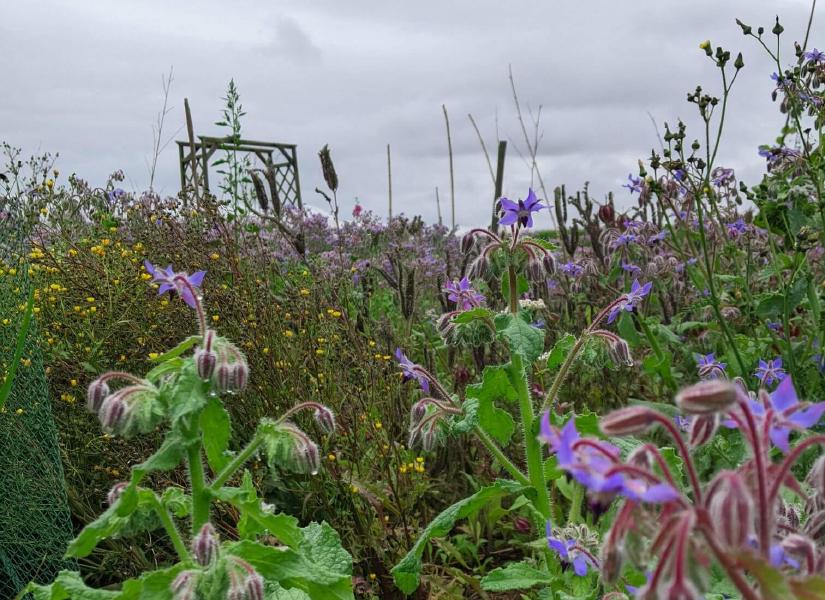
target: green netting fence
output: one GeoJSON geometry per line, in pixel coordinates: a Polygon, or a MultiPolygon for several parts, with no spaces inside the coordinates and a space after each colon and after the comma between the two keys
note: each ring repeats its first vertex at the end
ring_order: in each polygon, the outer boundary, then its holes
{"type": "MultiPolygon", "coordinates": [[[[60,569],[75,567],[63,558],[67,542],[72,536],[72,527],[55,427],[42,356],[36,345],[37,325],[35,318],[26,338],[22,360],[16,372],[6,404],[0,411],[0,599],[12,599],[29,581],[50,582],[60,569]]],[[[25,306],[32,283],[28,278],[26,265],[16,263],[16,256],[25,255],[22,233],[0,223],[0,261],[15,264],[17,274],[0,276],[0,381],[6,375],[13,360],[23,313],[19,306],[25,306]]]]}

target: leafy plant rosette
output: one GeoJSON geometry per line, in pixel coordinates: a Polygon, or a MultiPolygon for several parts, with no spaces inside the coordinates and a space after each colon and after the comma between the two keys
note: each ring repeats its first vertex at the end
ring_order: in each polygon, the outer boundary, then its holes
{"type": "Polygon", "coordinates": [[[325,522],[300,527],[296,518],[276,511],[258,496],[250,472],[244,469],[238,485],[228,485],[253,455],[264,453],[270,468],[313,474],[321,468],[318,445],[290,419],[298,412],[310,410],[321,429],[330,435],[335,429],[334,415],[325,405],[309,402],[298,404],[276,419],[261,420],[252,439],[237,453],[230,452],[230,419],[220,397],[240,393],[248,383],[248,361],[235,345],[207,327],[199,289],[205,273],[186,274],[145,263],[161,293],[176,292],[197,314],[199,331],[156,359],[157,366],[140,378],[127,372],[108,372],[89,384],[86,407],[98,415],[104,432],[128,437],[151,431],[163,424],[169,428],[159,449],[144,462],[133,467],[130,479],[115,485],[108,494],[109,508],[70,542],[65,556],[77,558],[88,556],[101,541],[162,529],[173,546],[179,562],[123,582],[119,592],[87,587],[78,572],[64,571],[49,585],[30,584],[21,594],[30,593],[38,600],[166,599],[171,600],[352,599],[352,558],[341,545],[338,534],[325,522]],[[222,539],[210,522],[211,507],[217,501],[233,507],[238,512],[237,539],[222,539]],[[189,490],[173,486],[159,492],[140,485],[150,473],[176,470],[183,463],[189,472],[189,490]],[[109,386],[117,381],[126,384],[114,390],[109,386]],[[188,536],[181,526],[188,521],[188,536]]]}

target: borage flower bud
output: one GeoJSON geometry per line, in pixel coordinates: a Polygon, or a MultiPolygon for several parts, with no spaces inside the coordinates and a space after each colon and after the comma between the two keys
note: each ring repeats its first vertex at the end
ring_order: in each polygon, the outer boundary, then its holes
{"type": "Polygon", "coordinates": [[[600,420],[599,426],[601,430],[605,435],[612,436],[621,436],[641,434],[647,430],[655,421],[656,415],[654,411],[645,407],[637,406],[632,406],[611,412],[600,420]]]}
{"type": "Polygon", "coordinates": [[[327,434],[331,434],[334,433],[336,426],[335,418],[333,412],[325,406],[321,406],[314,411],[314,418],[319,427],[327,434]]]}
{"type": "Polygon", "coordinates": [[[525,273],[528,279],[535,282],[542,282],[545,278],[543,262],[537,258],[531,257],[527,262],[525,269],[525,273]]]}
{"type": "Polygon", "coordinates": [[[264,581],[260,574],[253,571],[246,579],[244,588],[245,590],[247,600],[264,600],[265,596],[264,589],[264,581]]]}
{"type": "Polygon", "coordinates": [[[294,462],[298,471],[311,474],[316,475],[320,469],[320,453],[317,444],[307,438],[296,444],[294,448],[294,462]]]}
{"type": "Polygon", "coordinates": [[[429,402],[429,398],[425,398],[420,400],[413,404],[410,414],[410,424],[412,428],[419,424],[426,414],[427,406],[429,402]]]}
{"type": "Polygon", "coordinates": [[[557,270],[557,265],[556,260],[552,253],[548,252],[545,252],[542,261],[543,266],[544,270],[547,275],[551,276],[555,274],[557,270]]]}
{"type": "Polygon", "coordinates": [[[471,265],[469,271],[469,277],[475,279],[480,279],[484,278],[488,271],[490,266],[490,261],[485,251],[483,251],[476,258],[471,265]]]}
{"type": "Polygon", "coordinates": [[[187,570],[180,572],[170,585],[170,589],[175,600],[194,600],[194,594],[198,576],[198,572],[191,570],[187,570]]]}
{"type": "Polygon", "coordinates": [[[721,471],[709,486],[710,494],[706,502],[715,533],[726,546],[732,549],[738,549],[745,545],[752,530],[754,511],[754,503],[751,495],[741,475],[734,471],[721,471]]]}
{"type": "Polygon", "coordinates": [[[240,578],[236,572],[232,571],[230,574],[230,585],[225,598],[227,600],[245,600],[245,591],[240,579],[240,578]]]}
{"type": "Polygon", "coordinates": [[[608,344],[608,351],[611,358],[617,365],[633,366],[633,360],[628,343],[624,339],[616,337],[617,339],[608,344]]]}
{"type": "Polygon", "coordinates": [[[698,416],[691,420],[688,437],[691,448],[697,448],[703,445],[712,439],[718,428],[720,421],[719,413],[703,415],[698,416]]]}
{"type": "Polygon", "coordinates": [[[233,380],[234,374],[232,366],[223,359],[218,365],[213,375],[213,382],[219,392],[232,391],[234,383],[233,380]]]}
{"type": "Polygon", "coordinates": [[[104,400],[110,393],[110,389],[107,383],[99,379],[95,379],[89,386],[87,390],[87,408],[89,412],[96,413],[99,411],[104,400]]]}
{"type": "Polygon", "coordinates": [[[461,244],[461,251],[464,255],[471,251],[475,241],[475,237],[473,231],[467,233],[462,237],[461,244]]]}
{"type": "Polygon", "coordinates": [[[128,482],[119,482],[112,487],[107,494],[107,501],[110,507],[118,501],[129,484],[128,482]]]}
{"type": "Polygon", "coordinates": [[[817,494],[821,499],[825,499],[825,454],[816,460],[810,470],[805,480],[813,487],[817,494]]]}
{"type": "Polygon", "coordinates": [[[107,432],[114,432],[121,428],[128,416],[128,405],[123,399],[123,394],[118,392],[108,396],[101,405],[98,415],[103,430],[107,432]]]}
{"type": "Polygon", "coordinates": [[[675,401],[682,411],[688,414],[696,415],[709,414],[726,410],[736,402],[738,393],[735,385],[723,380],[714,379],[700,382],[681,390],[676,396],[675,401]]]}
{"type": "Polygon", "coordinates": [[[233,391],[240,391],[244,389],[248,381],[249,372],[249,368],[246,360],[242,359],[234,363],[233,367],[232,382],[233,391]]]}
{"type": "Polygon", "coordinates": [[[437,442],[437,437],[435,429],[431,427],[421,432],[421,440],[422,448],[425,452],[429,452],[433,450],[436,446],[437,442]]]}
{"type": "Polygon", "coordinates": [[[206,380],[210,379],[214,371],[217,361],[217,354],[213,351],[199,348],[195,351],[194,356],[198,374],[201,379],[206,380]]]}
{"type": "Polygon", "coordinates": [[[629,465],[650,471],[652,470],[654,462],[652,453],[648,445],[642,445],[633,450],[628,456],[626,461],[629,465]]]}
{"type": "Polygon", "coordinates": [[[202,527],[199,532],[192,540],[192,551],[196,561],[200,565],[206,567],[211,566],[217,559],[219,544],[217,536],[214,528],[211,524],[207,522],[202,527]]]}
{"type": "Polygon", "coordinates": [[[815,568],[817,556],[817,547],[815,542],[810,538],[803,535],[791,533],[784,538],[781,543],[782,549],[787,553],[795,557],[803,559],[808,566],[809,572],[815,568]]]}

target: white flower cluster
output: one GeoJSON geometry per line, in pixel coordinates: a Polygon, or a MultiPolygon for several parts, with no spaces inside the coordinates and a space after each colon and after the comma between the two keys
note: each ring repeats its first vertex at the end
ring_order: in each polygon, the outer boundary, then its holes
{"type": "Polygon", "coordinates": [[[533,299],[520,299],[519,304],[522,309],[535,310],[539,310],[547,308],[543,299],[531,300],[533,299]]]}

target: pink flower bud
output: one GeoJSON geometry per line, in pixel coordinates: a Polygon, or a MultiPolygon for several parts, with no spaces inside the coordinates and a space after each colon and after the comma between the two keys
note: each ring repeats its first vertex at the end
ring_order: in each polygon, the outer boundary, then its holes
{"type": "Polygon", "coordinates": [[[462,237],[461,244],[461,251],[464,255],[471,251],[475,241],[475,237],[473,231],[467,233],[462,237]]]}
{"type": "Polygon", "coordinates": [[[226,600],[246,600],[245,595],[245,591],[243,586],[237,573],[231,570],[230,575],[230,585],[226,595],[226,600]]]}
{"type": "Polygon", "coordinates": [[[543,265],[544,270],[547,275],[551,276],[555,274],[557,270],[556,260],[552,253],[546,251],[542,259],[543,265]]]}
{"type": "Polygon", "coordinates": [[[323,406],[315,410],[314,415],[314,419],[319,426],[326,434],[330,434],[334,433],[336,426],[335,418],[333,412],[325,406],[323,406]]]}
{"type": "Polygon", "coordinates": [[[712,439],[718,428],[720,421],[719,413],[700,415],[691,420],[688,437],[691,448],[697,448],[703,445],[712,439]]]}
{"type": "Polygon", "coordinates": [[[103,430],[107,432],[114,432],[121,428],[125,422],[128,415],[128,406],[124,400],[122,393],[115,393],[107,397],[102,404],[98,414],[103,430]]]}
{"type": "Polygon", "coordinates": [[[246,579],[245,585],[246,599],[249,600],[264,600],[265,596],[264,591],[264,581],[260,574],[253,572],[246,579]]]}
{"type": "Polygon", "coordinates": [[[647,430],[651,425],[655,423],[655,412],[648,408],[640,406],[631,406],[625,408],[613,411],[601,419],[599,424],[601,430],[605,435],[612,436],[621,436],[641,434],[647,430]]]}
{"type": "Polygon", "coordinates": [[[114,505],[118,501],[129,484],[128,482],[119,482],[113,486],[110,490],[107,495],[107,501],[110,506],[114,505]]]}
{"type": "Polygon", "coordinates": [[[688,414],[696,415],[709,414],[723,411],[732,406],[737,400],[738,391],[735,385],[727,381],[719,379],[715,379],[700,382],[683,389],[677,394],[675,401],[682,411],[688,414]]]}
{"type": "Polygon", "coordinates": [[[618,338],[608,345],[608,351],[612,360],[618,365],[633,366],[633,360],[628,343],[624,339],[616,337],[618,338]]]}
{"type": "Polygon", "coordinates": [[[532,527],[529,519],[524,518],[526,517],[516,516],[513,522],[515,530],[523,534],[529,533],[532,529],[532,527]]]}
{"type": "Polygon", "coordinates": [[[422,399],[413,404],[410,415],[410,421],[411,427],[417,426],[426,414],[427,404],[428,404],[427,399],[422,399]]]}
{"type": "Polygon", "coordinates": [[[806,480],[820,498],[821,499],[825,499],[825,454],[816,460],[810,470],[806,478],[806,480]]]}
{"type": "Polygon", "coordinates": [[[211,524],[207,522],[202,527],[196,536],[192,539],[192,552],[198,564],[205,567],[211,566],[217,558],[219,546],[218,539],[214,528],[211,524]]]}
{"type": "Polygon", "coordinates": [[[469,270],[469,276],[472,278],[484,278],[488,271],[490,266],[490,262],[489,259],[483,250],[476,259],[472,263],[469,270]]]}
{"type": "Polygon", "coordinates": [[[233,391],[233,369],[231,365],[224,360],[221,360],[217,366],[213,375],[213,382],[219,392],[233,391]]]}
{"type": "Polygon", "coordinates": [[[197,572],[192,570],[189,570],[180,572],[170,585],[170,590],[173,594],[175,600],[194,600],[194,594],[198,576],[197,572]]]}
{"type": "Polygon", "coordinates": [[[732,549],[738,549],[745,545],[753,529],[754,507],[753,499],[741,475],[734,471],[721,471],[709,486],[709,496],[706,502],[716,535],[726,546],[732,549]]]}
{"type": "Polygon", "coordinates": [[[110,393],[110,389],[107,383],[96,378],[89,386],[87,390],[87,408],[89,412],[96,413],[99,411],[104,400],[110,393]]]}
{"type": "Polygon", "coordinates": [[[234,391],[242,391],[246,386],[248,381],[249,371],[248,365],[246,361],[242,359],[235,363],[233,367],[233,373],[232,378],[234,391]]]}
{"type": "Polygon", "coordinates": [[[217,354],[213,351],[199,348],[195,351],[194,356],[198,374],[204,380],[210,379],[215,369],[217,361],[217,354]]]}

